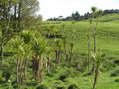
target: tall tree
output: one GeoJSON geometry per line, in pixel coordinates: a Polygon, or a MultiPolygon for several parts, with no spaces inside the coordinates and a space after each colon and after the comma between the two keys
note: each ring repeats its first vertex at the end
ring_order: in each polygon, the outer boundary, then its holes
{"type": "MultiPolygon", "coordinates": [[[[1,0],[0,3],[0,34],[1,32],[0,41],[0,45],[1,51],[0,49],[1,59],[1,63],[4,57],[4,47],[7,43],[14,35],[19,33],[20,32],[25,29],[25,24],[27,19],[28,22],[27,18],[30,18],[28,17],[33,16],[37,14],[35,13],[38,9],[39,8],[39,4],[38,0],[1,0]]],[[[30,22],[29,26],[31,24],[30,22]]]]}

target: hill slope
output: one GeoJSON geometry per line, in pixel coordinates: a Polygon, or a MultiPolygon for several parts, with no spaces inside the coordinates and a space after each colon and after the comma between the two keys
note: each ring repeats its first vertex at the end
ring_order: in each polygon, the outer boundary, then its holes
{"type": "Polygon", "coordinates": [[[99,17],[99,20],[102,22],[115,22],[119,21],[119,14],[110,14],[106,15],[99,17]]]}

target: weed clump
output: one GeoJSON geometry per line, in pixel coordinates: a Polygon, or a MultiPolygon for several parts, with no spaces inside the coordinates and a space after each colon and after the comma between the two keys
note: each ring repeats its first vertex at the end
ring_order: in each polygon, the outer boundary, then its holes
{"type": "Polygon", "coordinates": [[[115,79],[115,82],[119,83],[119,79],[115,79]]]}
{"type": "Polygon", "coordinates": [[[60,80],[63,82],[65,82],[65,80],[67,77],[67,75],[62,75],[59,77],[59,81],[60,80]]]}
{"type": "Polygon", "coordinates": [[[64,89],[64,87],[60,86],[60,87],[55,88],[57,89],[64,89]]]}
{"type": "Polygon", "coordinates": [[[36,89],[48,89],[48,87],[47,86],[42,84],[42,85],[37,86],[36,89]]]}
{"type": "Polygon", "coordinates": [[[114,60],[114,64],[115,64],[119,65],[119,60],[117,59],[118,60],[114,60]]]}
{"type": "Polygon", "coordinates": [[[3,72],[2,75],[2,77],[4,77],[6,82],[10,79],[10,75],[11,76],[9,72],[3,72]]]}
{"type": "Polygon", "coordinates": [[[116,70],[112,72],[110,76],[113,77],[115,77],[119,75],[119,70],[116,70]]]}
{"type": "Polygon", "coordinates": [[[69,85],[70,86],[66,89],[79,89],[77,85],[76,84],[73,84],[69,85]]]}

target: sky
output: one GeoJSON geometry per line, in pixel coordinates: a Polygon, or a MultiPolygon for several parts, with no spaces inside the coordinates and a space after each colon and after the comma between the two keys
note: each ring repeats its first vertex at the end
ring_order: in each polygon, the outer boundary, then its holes
{"type": "Polygon", "coordinates": [[[56,17],[61,16],[66,17],[71,15],[71,13],[77,11],[81,14],[83,14],[89,11],[91,10],[89,9],[93,6],[97,6],[96,7],[103,10],[108,9],[119,9],[119,0],[39,0],[40,2],[40,9],[39,13],[42,15],[44,20],[52,17],[56,17]]]}

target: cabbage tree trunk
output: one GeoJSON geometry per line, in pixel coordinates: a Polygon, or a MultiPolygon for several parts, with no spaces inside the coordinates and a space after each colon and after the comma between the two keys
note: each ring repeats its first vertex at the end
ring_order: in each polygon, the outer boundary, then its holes
{"type": "Polygon", "coordinates": [[[42,82],[43,72],[43,64],[41,56],[35,55],[31,58],[34,58],[32,59],[33,63],[32,68],[33,66],[32,70],[33,68],[33,75],[35,80],[39,82],[42,82]]]}
{"type": "Polygon", "coordinates": [[[24,84],[27,76],[27,59],[24,59],[18,58],[16,63],[17,67],[17,83],[22,84],[24,84]]]}

